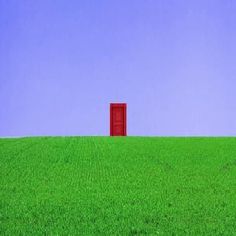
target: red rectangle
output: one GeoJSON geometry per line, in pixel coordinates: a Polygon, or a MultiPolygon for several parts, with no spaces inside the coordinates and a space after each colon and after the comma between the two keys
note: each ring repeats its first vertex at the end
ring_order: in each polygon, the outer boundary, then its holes
{"type": "Polygon", "coordinates": [[[126,118],[126,112],[127,108],[126,103],[111,103],[110,106],[110,136],[126,136],[127,134],[126,127],[127,129],[126,118]]]}

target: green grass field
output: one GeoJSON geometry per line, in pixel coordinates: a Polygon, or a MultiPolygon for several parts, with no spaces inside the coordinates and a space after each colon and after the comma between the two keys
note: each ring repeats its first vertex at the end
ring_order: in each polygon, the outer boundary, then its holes
{"type": "Polygon", "coordinates": [[[40,137],[34,138],[0,139],[0,188],[0,225],[0,235],[146,235],[236,235],[236,138],[192,138],[114,137],[40,137]]]}

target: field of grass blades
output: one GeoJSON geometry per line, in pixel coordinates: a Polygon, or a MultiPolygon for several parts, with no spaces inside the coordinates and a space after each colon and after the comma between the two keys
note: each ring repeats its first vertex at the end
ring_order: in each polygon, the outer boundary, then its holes
{"type": "Polygon", "coordinates": [[[26,138],[0,138],[0,235],[215,235],[236,235],[236,138],[231,137],[105,137],[30,137],[26,138]]]}

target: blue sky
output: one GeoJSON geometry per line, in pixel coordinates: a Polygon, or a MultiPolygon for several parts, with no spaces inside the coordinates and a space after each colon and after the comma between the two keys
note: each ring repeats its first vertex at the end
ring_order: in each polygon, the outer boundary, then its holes
{"type": "Polygon", "coordinates": [[[114,1],[102,0],[70,1],[60,0],[56,1],[0,0],[0,103],[1,107],[0,120],[0,136],[57,135],[109,135],[109,102],[126,102],[128,107],[128,135],[163,136],[177,136],[194,135],[207,136],[236,135],[236,1],[230,0],[124,0],[114,1]]]}

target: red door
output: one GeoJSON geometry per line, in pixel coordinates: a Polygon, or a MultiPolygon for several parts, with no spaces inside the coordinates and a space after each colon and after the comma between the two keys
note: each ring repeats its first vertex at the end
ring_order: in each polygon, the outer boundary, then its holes
{"type": "Polygon", "coordinates": [[[126,104],[124,103],[111,103],[110,106],[110,136],[125,136],[127,135],[126,130],[126,104]]]}

